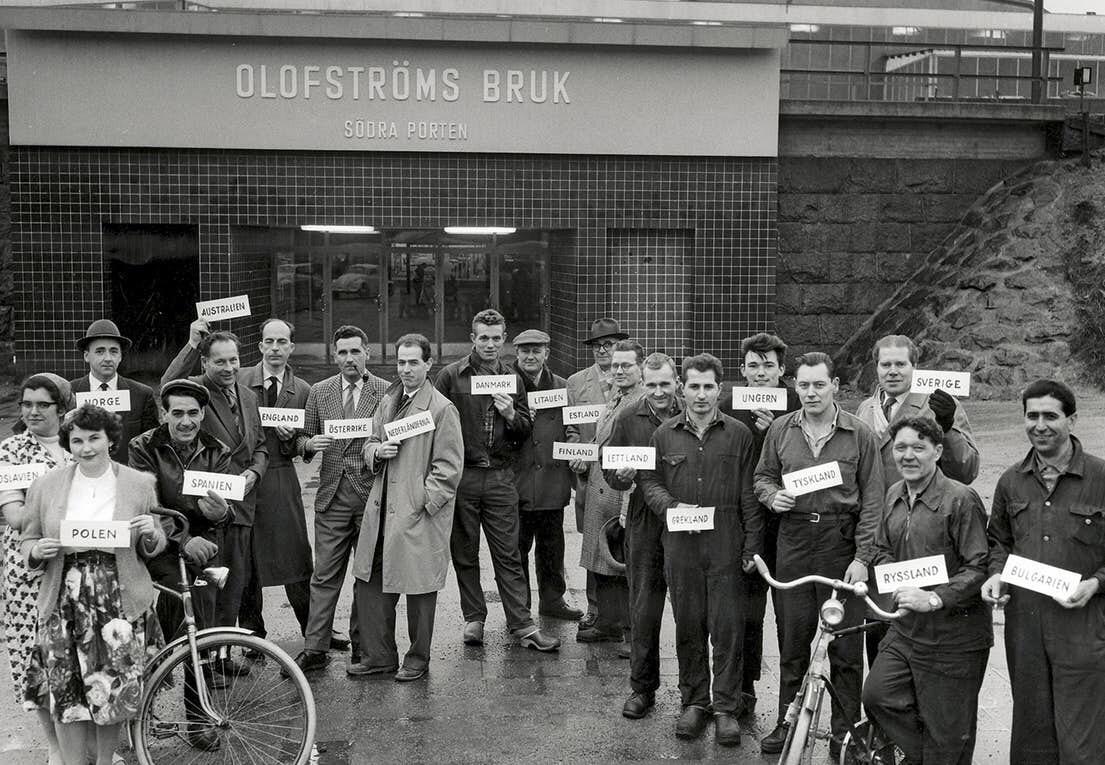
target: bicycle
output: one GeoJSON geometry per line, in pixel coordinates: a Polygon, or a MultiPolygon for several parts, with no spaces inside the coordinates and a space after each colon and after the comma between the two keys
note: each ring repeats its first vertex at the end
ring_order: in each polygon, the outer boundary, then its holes
{"type": "MultiPolygon", "coordinates": [[[[277,646],[241,628],[224,626],[197,630],[192,598],[193,587],[225,585],[226,568],[206,568],[194,584],[189,582],[183,550],[178,555],[181,591],[154,583],[163,596],[178,597],[183,603],[185,634],[171,641],[146,665],[145,687],[137,716],[128,728],[139,765],[163,765],[176,762],[281,763],[304,765],[311,761],[316,727],[316,708],[308,681],[289,655],[277,646]],[[215,677],[215,662],[224,661],[235,647],[256,657],[247,674],[215,677]]],[[[189,520],[179,512],[159,507],[153,513],[172,518],[188,535],[189,520]]]]}
{"type": "MultiPolygon", "coordinates": [[[[866,582],[850,584],[818,575],[809,575],[784,583],[773,578],[761,557],[757,555],[754,559],[758,571],[771,587],[777,589],[791,589],[807,584],[822,584],[832,588],[831,596],[820,606],[820,623],[814,640],[810,664],[799,690],[786,713],[788,734],[778,761],[779,765],[809,765],[812,761],[816,739],[831,739],[831,732],[817,729],[826,690],[833,701],[840,702],[829,676],[828,648],[833,639],[863,631],[882,622],[876,621],[836,630],[845,618],[844,605],[836,596],[840,589],[864,599],[867,605],[881,620],[898,619],[905,611],[893,613],[883,610],[869,597],[866,582]]],[[[896,765],[900,756],[894,746],[888,742],[873,723],[863,719],[850,724],[840,748],[839,765],[851,762],[867,765],[896,765]]]]}

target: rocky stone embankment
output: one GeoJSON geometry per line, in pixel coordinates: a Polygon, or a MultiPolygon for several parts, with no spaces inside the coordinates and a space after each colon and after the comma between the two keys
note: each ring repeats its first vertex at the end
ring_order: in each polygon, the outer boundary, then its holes
{"type": "Polygon", "coordinates": [[[1014,398],[1027,381],[1045,376],[1101,387],[1105,384],[1105,163],[1099,153],[1088,170],[1075,160],[1041,162],[994,185],[968,209],[955,229],[843,345],[835,357],[842,377],[865,391],[875,380],[869,354],[874,339],[896,332],[914,337],[922,351],[920,367],[972,373],[972,398],[1014,398]]]}

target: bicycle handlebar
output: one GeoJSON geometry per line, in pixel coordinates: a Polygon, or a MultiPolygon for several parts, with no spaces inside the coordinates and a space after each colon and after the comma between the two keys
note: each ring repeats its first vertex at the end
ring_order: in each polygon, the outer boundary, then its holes
{"type": "Polygon", "coordinates": [[[181,525],[182,532],[185,537],[190,536],[190,521],[184,514],[172,509],[158,506],[151,509],[151,514],[170,518],[181,525]]]}
{"type": "Polygon", "coordinates": [[[807,584],[822,584],[836,590],[844,590],[864,599],[868,607],[878,616],[883,619],[892,620],[898,619],[908,613],[907,609],[902,608],[894,612],[888,612],[879,607],[868,595],[869,590],[865,582],[847,583],[842,580],[830,578],[818,575],[808,575],[784,583],[773,578],[766,564],[759,555],[755,555],[754,560],[756,567],[760,574],[770,586],[776,589],[792,589],[807,584]]]}

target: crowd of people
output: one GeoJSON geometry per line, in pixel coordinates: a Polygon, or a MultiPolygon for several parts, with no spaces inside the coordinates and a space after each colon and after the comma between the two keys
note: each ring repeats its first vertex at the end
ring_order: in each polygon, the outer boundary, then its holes
{"type": "MultiPolygon", "coordinates": [[[[1013,702],[1011,761],[1027,765],[1095,763],[1105,746],[1105,513],[1105,462],[1086,453],[1072,431],[1077,419],[1075,394],[1061,381],[1036,380],[1021,395],[1029,453],[1000,477],[990,514],[971,486],[981,459],[963,406],[946,392],[912,393],[918,350],[907,336],[885,336],[872,349],[878,389],[851,414],[837,404],[839,385],[830,356],[809,352],[789,362],[782,338],[762,332],[742,341],[742,388],[776,389],[778,404],[737,407],[719,359],[705,352],[676,361],[662,352],[649,353],[612,318],[597,318],[586,338],[595,363],[564,380],[549,369],[550,336],[527,328],[510,339],[517,357],[503,358],[508,329],[501,313],[484,309],[472,319],[472,353],[436,371],[428,339],[411,333],[395,341],[397,381],[391,384],[368,371],[369,338],[355,325],[338,327],[331,342],[338,374],[310,386],[291,369],[295,327],[276,317],[261,324],[260,363],[242,369],[238,337],[198,320],[155,391],[118,373],[130,342],[110,320],[95,321],[77,342],[90,371],[72,382],[48,373],[31,375],[21,386],[19,432],[0,443],[0,463],[41,472],[26,488],[2,492],[5,636],[16,694],[40,719],[53,763],[112,763],[120,724],[136,715],[145,657],[181,629],[180,602],[155,596],[154,583],[177,588],[176,560],[182,552],[192,575],[215,562],[230,568],[226,586],[194,591],[198,626],[239,625],[264,637],[263,589],[282,585],[304,638],[295,662],[306,674],[325,668],[334,651],[350,650],[346,673],[419,681],[430,665],[437,600],[452,563],[460,595],[463,644],[483,645],[488,610],[480,578],[480,538],[486,540],[508,631],[522,648],[555,653],[561,641],[538,628],[532,612],[577,623],[576,641],[613,643],[628,662],[629,694],[620,712],[628,719],[647,717],[660,687],[660,631],[667,602],[674,617],[681,703],[674,735],[693,740],[714,721],[719,745],[741,744],[741,723],[755,715],[769,590],[753,564],[759,555],[782,581],[813,573],[848,582],[870,582],[877,566],[942,555],[946,575],[939,584],[901,586],[882,597],[902,618],[866,630],[867,679],[861,633],[838,638],[830,646],[832,754],[863,708],[913,763],[966,765],[972,761],[979,694],[993,637],[990,608],[1002,605],[1013,702]],[[1010,554],[1076,573],[1080,581],[1067,596],[1052,597],[1002,581],[1010,554]],[[61,524],[107,520],[129,523],[130,547],[63,546],[61,524]],[[565,574],[564,509],[574,509],[587,585],[585,609],[569,602],[565,574]],[[185,470],[241,476],[245,499],[185,493],[185,470]],[[294,460],[320,462],[312,545],[294,460]],[[75,401],[74,393],[128,391],[129,407],[118,413],[75,401]],[[348,635],[335,629],[335,611],[351,559],[355,583],[348,635]],[[838,478],[811,492],[797,491],[793,475],[834,464],[838,478]],[[303,410],[302,424],[262,424],[261,409],[303,410]],[[396,607],[405,595],[409,646],[401,657],[396,640],[396,607]],[[159,505],[185,514],[189,535],[150,514],[159,505]],[[636,454],[641,461],[608,465],[603,454],[636,454]]],[[[777,725],[759,744],[764,753],[780,752],[788,734],[787,708],[802,684],[827,587],[811,585],[771,593],[780,655],[777,725]]],[[[216,732],[198,722],[194,678],[184,684],[189,743],[199,751],[219,748],[216,732]]],[[[218,657],[212,674],[246,676],[256,655],[218,657]]],[[[846,600],[843,626],[864,623],[863,602],[846,600]]]]}

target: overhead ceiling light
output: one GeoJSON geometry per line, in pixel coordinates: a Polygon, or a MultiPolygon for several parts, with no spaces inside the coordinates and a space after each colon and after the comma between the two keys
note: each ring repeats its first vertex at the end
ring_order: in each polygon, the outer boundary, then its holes
{"type": "Polygon", "coordinates": [[[606,17],[594,17],[592,20],[599,23],[623,23],[623,19],[618,18],[606,17]]]}
{"type": "Polygon", "coordinates": [[[988,39],[1003,40],[1006,38],[1006,34],[1004,30],[996,29],[983,29],[979,30],[975,30],[970,33],[970,36],[988,39]]]}
{"type": "Polygon", "coordinates": [[[820,29],[819,25],[813,24],[799,23],[790,25],[790,31],[797,33],[817,33],[820,29]]]}
{"type": "Polygon", "coordinates": [[[911,26],[899,26],[891,28],[892,35],[899,36],[912,36],[916,35],[920,32],[919,28],[911,26]]]}
{"type": "Polygon", "coordinates": [[[478,226],[446,226],[444,229],[445,233],[453,235],[506,235],[516,233],[516,228],[512,227],[478,226]]]}
{"type": "Polygon", "coordinates": [[[423,18],[427,14],[420,12],[405,12],[401,11],[393,13],[394,17],[417,18],[423,18]]]}
{"type": "Polygon", "coordinates": [[[691,22],[692,25],[705,26],[720,26],[722,23],[719,21],[696,20],[691,22]]]}
{"type": "Polygon", "coordinates": [[[370,234],[377,233],[373,226],[341,225],[302,225],[300,230],[312,232],[348,234],[370,234]]]}

